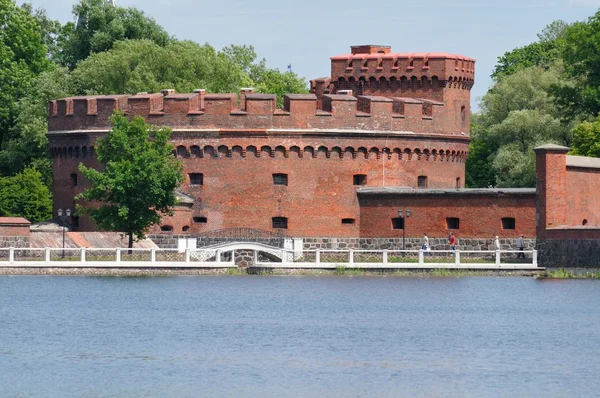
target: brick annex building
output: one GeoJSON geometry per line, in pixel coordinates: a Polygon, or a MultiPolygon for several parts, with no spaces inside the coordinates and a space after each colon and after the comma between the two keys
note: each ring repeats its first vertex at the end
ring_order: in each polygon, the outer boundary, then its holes
{"type": "MultiPolygon", "coordinates": [[[[178,192],[180,202],[173,217],[167,217],[152,231],[159,234],[199,236],[211,231],[239,228],[252,228],[316,241],[319,237],[330,242],[381,239],[386,242],[401,237],[406,222],[406,236],[419,237],[426,231],[431,237],[446,237],[451,230],[463,238],[490,237],[497,234],[511,239],[519,235],[535,236],[535,190],[464,189],[465,162],[468,154],[470,114],[470,92],[475,77],[475,59],[443,53],[392,53],[389,46],[353,46],[351,53],[331,58],[331,77],[311,80],[311,94],[285,95],[283,109],[278,109],[275,95],[253,93],[250,88],[238,94],[210,94],[201,89],[189,94],[180,94],[170,90],[152,94],[75,97],[51,101],[48,134],[54,174],[54,215],[59,208],[74,208],[74,196],[88,186],[78,172],[78,163],[99,167],[94,150],[98,138],[110,131],[109,118],[115,109],[144,117],[148,123],[173,128],[172,140],[177,154],[183,161],[186,180],[178,192]],[[397,217],[399,209],[412,209],[408,220],[397,217]]],[[[74,230],[89,231],[95,227],[87,218],[73,218],[74,230]]]]}

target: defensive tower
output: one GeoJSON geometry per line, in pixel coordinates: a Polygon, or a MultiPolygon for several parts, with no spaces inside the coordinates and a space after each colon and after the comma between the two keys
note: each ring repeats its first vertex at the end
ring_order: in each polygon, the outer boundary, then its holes
{"type": "MultiPolygon", "coordinates": [[[[388,46],[353,46],[351,54],[332,57],[331,77],[311,80],[311,94],[286,94],[283,109],[278,109],[275,95],[254,93],[252,89],[244,89],[238,94],[212,94],[200,89],[186,95],[167,90],[153,94],[94,96],[58,99],[49,103],[49,143],[53,159],[55,208],[73,208],[73,197],[86,187],[87,182],[78,177],[77,165],[82,162],[89,166],[98,166],[94,151],[97,139],[110,131],[109,116],[118,109],[130,116],[143,116],[148,123],[172,127],[176,156],[183,158],[186,181],[180,190],[184,199],[175,217],[164,220],[163,232],[193,234],[232,227],[250,227],[276,231],[293,236],[351,237],[360,235],[360,211],[356,190],[365,187],[462,188],[469,138],[469,95],[474,77],[474,60],[461,56],[433,53],[396,54],[388,46]]],[[[82,231],[95,228],[87,219],[77,223],[82,231]]]]}

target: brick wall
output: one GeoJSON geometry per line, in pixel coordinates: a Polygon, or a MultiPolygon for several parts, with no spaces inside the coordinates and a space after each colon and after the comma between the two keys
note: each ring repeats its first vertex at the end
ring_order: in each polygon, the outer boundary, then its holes
{"type": "Polygon", "coordinates": [[[0,247],[30,247],[30,222],[24,218],[18,217],[0,217],[0,247]]]}
{"type": "Polygon", "coordinates": [[[431,238],[448,236],[451,231],[459,238],[490,238],[496,235],[502,238],[517,239],[522,233],[528,238],[535,238],[535,190],[487,190],[433,191],[427,190],[419,191],[395,189],[372,189],[359,192],[360,212],[360,237],[390,237],[398,238],[402,236],[402,229],[393,229],[392,219],[397,218],[399,209],[411,209],[411,216],[405,220],[406,236],[419,237],[426,233],[431,238]],[[448,229],[447,218],[459,218],[459,229],[448,229]],[[514,218],[514,229],[507,229],[507,225],[503,226],[502,218],[514,218]]]}
{"type": "Polygon", "coordinates": [[[600,208],[597,197],[600,189],[600,159],[566,155],[570,148],[554,145],[544,145],[536,149],[536,169],[538,185],[537,204],[538,222],[537,226],[539,259],[539,265],[549,267],[583,267],[600,265],[600,208]]]}

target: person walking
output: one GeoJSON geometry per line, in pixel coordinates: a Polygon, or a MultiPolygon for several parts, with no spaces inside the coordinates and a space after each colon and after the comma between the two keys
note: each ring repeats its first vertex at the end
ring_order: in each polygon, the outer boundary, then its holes
{"type": "Polygon", "coordinates": [[[453,256],[455,253],[457,243],[457,239],[453,232],[451,232],[448,242],[449,243],[453,256]]]}
{"type": "Polygon", "coordinates": [[[524,249],[524,236],[522,233],[521,235],[517,240],[517,247],[519,251],[518,255],[517,253],[517,258],[525,258],[524,249]]]}
{"type": "Polygon", "coordinates": [[[499,236],[496,235],[495,238],[494,244],[495,250],[500,250],[501,246],[500,248],[500,243],[499,236]]]}
{"type": "Polygon", "coordinates": [[[422,240],[422,249],[423,251],[427,251],[429,248],[429,239],[426,233],[425,233],[422,240]]]}

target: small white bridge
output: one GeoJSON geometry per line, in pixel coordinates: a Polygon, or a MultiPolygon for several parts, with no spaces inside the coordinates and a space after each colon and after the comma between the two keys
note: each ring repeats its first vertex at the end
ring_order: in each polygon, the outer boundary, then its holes
{"type": "Polygon", "coordinates": [[[205,268],[209,269],[230,268],[241,266],[264,269],[439,269],[508,270],[543,270],[537,264],[537,251],[490,251],[400,250],[297,250],[283,249],[259,243],[233,242],[197,249],[128,249],[124,248],[102,249],[89,248],[71,249],[49,248],[40,249],[32,248],[0,248],[0,268],[177,268],[205,268]]]}

